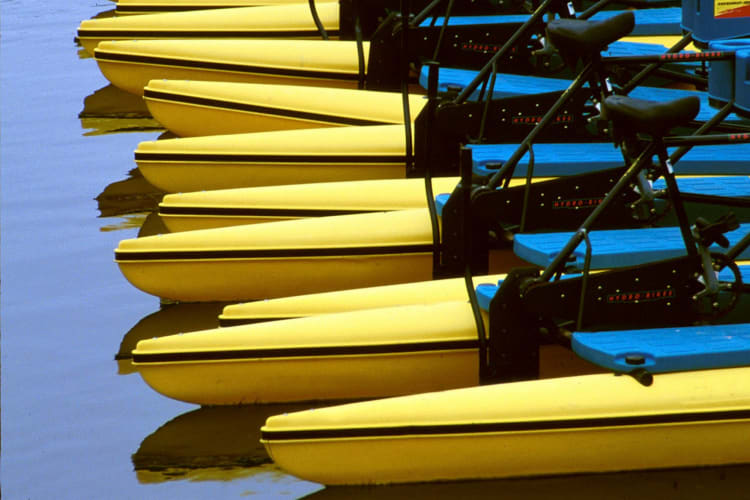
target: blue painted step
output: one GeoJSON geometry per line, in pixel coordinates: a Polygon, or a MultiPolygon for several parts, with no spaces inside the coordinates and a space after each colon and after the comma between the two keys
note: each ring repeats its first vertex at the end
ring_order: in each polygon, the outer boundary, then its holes
{"type": "Polygon", "coordinates": [[[654,373],[690,370],[745,366],[750,364],[750,324],[731,324],[688,327],[583,333],[579,332],[574,333],[572,339],[572,348],[580,356],[596,364],[618,372],[628,372],[637,368],[643,368],[654,373]]]}
{"type": "MultiPolygon", "coordinates": [[[[631,34],[641,36],[675,35],[682,36],[682,9],[677,7],[663,8],[642,9],[633,11],[635,18],[635,28],[631,34]]],[[[451,17],[448,24],[452,26],[469,25],[511,23],[524,23],[530,16],[528,15],[496,15],[492,16],[459,16],[451,17]]],[[[590,19],[597,21],[610,18],[624,11],[600,11],[590,19]]],[[[428,26],[434,21],[432,17],[422,22],[421,27],[428,26]]],[[[444,22],[442,17],[436,17],[434,25],[441,26],[444,22]]]]}
{"type": "MultiPolygon", "coordinates": [[[[556,176],[577,174],[621,166],[624,164],[621,152],[610,143],[591,143],[583,145],[572,143],[545,143],[533,145],[535,159],[534,172],[536,176],[556,176]],[[582,155],[582,147],[586,149],[582,155]]],[[[728,145],[694,147],[674,166],[677,174],[725,175],[738,174],[750,175],[750,143],[728,145]]],[[[488,164],[495,164],[503,162],[515,152],[518,146],[514,144],[479,144],[467,146],[472,150],[474,172],[478,175],[492,175],[496,170],[487,167],[488,164]]],[[[513,172],[516,177],[525,177],[528,165],[528,152],[513,172]]]]}
{"type": "MultiPolygon", "coordinates": [[[[592,246],[591,269],[603,269],[635,265],[685,255],[685,247],[678,227],[659,227],[652,228],[592,231],[588,234],[592,246]]],[[[573,233],[569,232],[553,233],[517,234],[514,238],[514,252],[521,258],[533,264],[544,267],[553,261],[555,257],[570,239],[573,233]]],[[[570,267],[579,270],[583,268],[586,247],[583,241],[571,255],[570,267]]],[[[739,229],[726,234],[732,246],[750,231],[750,224],[741,224],[739,229]]],[[[746,249],[738,258],[743,259],[750,259],[750,250],[746,249]]],[[[715,244],[711,249],[719,252],[724,250],[715,244]]]]}

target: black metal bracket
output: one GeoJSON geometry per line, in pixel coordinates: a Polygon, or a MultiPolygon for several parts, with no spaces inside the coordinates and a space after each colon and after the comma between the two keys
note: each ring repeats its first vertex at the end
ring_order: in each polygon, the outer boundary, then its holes
{"type": "MultiPolygon", "coordinates": [[[[456,175],[459,171],[459,159],[458,152],[461,144],[480,143],[520,143],[536,127],[545,111],[559,98],[562,92],[551,92],[539,94],[515,96],[494,99],[489,103],[483,137],[478,137],[486,102],[466,102],[459,105],[450,101],[450,96],[443,96],[435,105],[425,107],[417,118],[415,127],[415,147],[417,162],[414,171],[406,173],[411,177],[421,177],[427,167],[435,175],[456,175]],[[430,148],[426,147],[428,130],[424,125],[430,121],[430,148]],[[427,113],[434,113],[429,119],[427,113]]],[[[589,95],[583,92],[573,97],[561,110],[557,118],[545,127],[538,137],[538,142],[559,140],[561,136],[569,137],[569,141],[584,141],[602,140],[602,135],[588,119],[595,111],[587,105],[589,95]]]]}
{"type": "MultiPolygon", "coordinates": [[[[517,31],[522,23],[502,23],[489,25],[463,25],[447,26],[443,35],[439,56],[440,63],[447,67],[469,69],[481,69],[494,53],[517,31]]],[[[370,44],[367,80],[366,88],[370,90],[393,90],[399,87],[398,74],[395,70],[398,64],[402,24],[401,16],[392,16],[385,25],[381,26],[373,35],[370,44]]],[[[441,40],[441,26],[409,27],[409,50],[408,59],[416,68],[426,59],[431,58],[437,45],[441,40]]],[[[565,75],[547,70],[545,64],[537,64],[532,52],[538,48],[530,38],[521,39],[505,59],[510,63],[506,68],[513,73],[550,75],[554,74],[565,75]]],[[[539,23],[539,31],[543,31],[543,24],[539,23]]]]}
{"type": "Polygon", "coordinates": [[[528,311],[523,291],[526,285],[537,278],[539,271],[535,268],[516,268],[509,272],[490,303],[489,316],[489,328],[488,355],[486,360],[487,368],[481,372],[486,376],[482,383],[498,383],[539,378],[539,351],[542,323],[537,315],[528,311]]]}

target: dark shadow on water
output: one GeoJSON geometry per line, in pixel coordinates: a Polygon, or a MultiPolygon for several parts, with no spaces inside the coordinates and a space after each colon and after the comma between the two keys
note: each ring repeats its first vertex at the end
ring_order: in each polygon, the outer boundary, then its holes
{"type": "Polygon", "coordinates": [[[100,217],[111,217],[131,213],[158,211],[158,205],[165,193],[152,185],[144,178],[138,169],[134,168],[129,171],[126,179],[114,182],[108,185],[95,199],[97,201],[100,217]]]}
{"type": "Polygon", "coordinates": [[[260,429],[269,416],[307,409],[312,405],[292,404],[216,407],[203,407],[178,416],[163,425],[143,440],[139,448],[132,456],[132,461],[139,483],[153,483],[177,480],[225,480],[253,475],[269,471],[271,460],[260,441],[260,429]]]}
{"type": "Polygon", "coordinates": [[[84,99],[84,107],[77,117],[82,118],[151,118],[150,114],[143,98],[134,94],[125,91],[111,84],[96,91],[84,99]]]}
{"type": "MultiPolygon", "coordinates": [[[[108,85],[91,94],[84,99],[84,105],[78,116],[80,120],[82,129],[86,130],[83,136],[93,136],[113,133],[163,131],[164,129],[159,122],[152,118],[145,103],[141,97],[122,90],[112,85],[108,85]]],[[[81,57],[85,58],[88,55],[84,53],[81,57]]]]}
{"type": "Polygon", "coordinates": [[[118,373],[123,375],[136,372],[136,368],[130,363],[131,353],[140,340],[188,332],[215,328],[219,327],[218,317],[226,303],[213,302],[211,303],[193,303],[163,304],[161,309],[144,317],[129,330],[123,338],[115,358],[118,362],[118,373]]]}
{"type": "MultiPolygon", "coordinates": [[[[368,500],[393,500],[423,498],[434,500],[447,499],[515,499],[534,500],[538,499],[573,500],[677,499],[681,500],[702,499],[747,499],[750,482],[750,465],[604,474],[592,474],[560,477],[433,483],[405,485],[359,487],[328,487],[303,498],[307,500],[342,500],[354,498],[368,500]]],[[[571,449],[571,460],[575,460],[575,451],[571,449]]],[[[647,447],[644,443],[644,453],[648,453],[647,447]]]]}
{"type": "Polygon", "coordinates": [[[142,237],[168,233],[169,231],[159,214],[155,212],[152,212],[148,214],[140,227],[137,237],[142,237]]]}
{"type": "MultiPolygon", "coordinates": [[[[78,116],[81,122],[81,128],[89,130],[82,135],[87,136],[126,132],[163,131],[164,129],[159,122],[152,118],[142,97],[132,94],[110,84],[96,91],[85,98],[83,108],[78,116]]],[[[84,52],[80,57],[85,58],[89,55],[84,52]]]]}

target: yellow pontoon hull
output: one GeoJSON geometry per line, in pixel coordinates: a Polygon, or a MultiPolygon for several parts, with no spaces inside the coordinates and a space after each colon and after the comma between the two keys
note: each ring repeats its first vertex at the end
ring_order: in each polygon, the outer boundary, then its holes
{"type": "Polygon", "coordinates": [[[750,367],[655,375],[653,386],[644,387],[631,377],[602,374],[476,387],[318,409],[270,417],[261,431],[264,444],[273,460],[284,470],[303,479],[325,484],[362,484],[462,480],[737,464],[750,462],[750,367]]]}
{"type": "MultiPolygon", "coordinates": [[[[148,14],[224,8],[264,6],[270,6],[292,4],[308,4],[307,0],[178,0],[118,0],[116,5],[115,12],[116,15],[148,14]]],[[[325,3],[334,2],[338,3],[338,0],[315,0],[316,6],[325,3]]]]}
{"type": "MultiPolygon", "coordinates": [[[[173,232],[280,221],[304,218],[413,209],[426,207],[425,182],[421,179],[390,179],[386,180],[338,182],[252,188],[240,188],[172,194],[165,196],[159,206],[159,215],[169,230],[173,232]]],[[[455,177],[433,178],[432,186],[435,193],[452,192],[459,179],[455,177]]]]}
{"type": "MultiPolygon", "coordinates": [[[[220,326],[229,326],[278,320],[349,311],[408,305],[427,304],[450,301],[468,301],[465,278],[450,278],[420,282],[353,289],[334,292],[312,294],[227,305],[219,316],[220,326]]],[[[504,274],[473,277],[474,287],[482,283],[494,283],[505,278],[504,274]]]]}
{"type": "Polygon", "coordinates": [[[174,193],[217,189],[373,179],[395,179],[405,177],[405,130],[403,125],[379,125],[368,127],[329,127],[325,128],[179,138],[141,142],[135,151],[135,160],[141,173],[153,185],[165,191],[174,193]]]}
{"type": "MultiPolygon", "coordinates": [[[[270,85],[241,83],[170,80],[152,80],[145,89],[144,98],[153,117],[169,130],[179,136],[192,136],[226,134],[358,125],[376,125],[399,124],[404,123],[402,96],[397,92],[366,91],[290,85],[270,85]]],[[[409,100],[412,117],[416,117],[426,103],[426,96],[410,95],[409,100]]]]}
{"type": "MultiPolygon", "coordinates": [[[[478,381],[478,345],[476,329],[470,305],[466,300],[363,310],[193,332],[141,341],[133,352],[133,361],[144,380],[157,391],[171,398],[206,405],[352,399],[381,397],[476,385],[478,381]]],[[[598,370],[567,352],[575,369],[598,370]]]]}
{"type": "MultiPolygon", "coordinates": [[[[131,93],[142,95],[149,80],[159,79],[298,85],[356,89],[358,84],[357,48],[354,42],[314,40],[309,40],[302,44],[294,40],[212,40],[199,41],[183,40],[136,40],[102,41],[96,49],[94,55],[102,74],[113,84],[131,93]]],[[[370,42],[365,42],[365,69],[368,56],[370,42]]]]}
{"type": "Polygon", "coordinates": [[[124,240],[116,247],[115,258],[122,273],[136,287],[148,293],[167,299],[182,301],[227,301],[260,299],[389,284],[428,280],[432,278],[432,233],[427,209],[415,209],[391,212],[304,219],[175,233],[124,240]]]}
{"type": "MultiPolygon", "coordinates": [[[[90,19],[82,21],[78,27],[77,38],[86,51],[92,54],[100,42],[115,40],[158,40],[165,39],[198,40],[236,38],[321,38],[311,14],[309,5],[306,3],[272,6],[242,7],[227,9],[212,9],[189,12],[164,13],[147,16],[133,16],[90,19]]],[[[339,7],[337,2],[316,3],[318,15],[323,26],[332,35],[337,35],[339,27],[339,7]]]]}

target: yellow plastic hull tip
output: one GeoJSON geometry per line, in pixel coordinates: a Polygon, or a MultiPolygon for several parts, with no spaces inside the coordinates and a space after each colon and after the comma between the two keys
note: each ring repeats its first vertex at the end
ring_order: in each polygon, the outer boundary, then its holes
{"type": "MultiPolygon", "coordinates": [[[[158,40],[169,39],[190,40],[276,38],[321,38],[311,14],[309,6],[306,2],[295,4],[207,9],[183,12],[158,13],[147,16],[120,16],[90,19],[81,22],[77,31],[77,38],[86,51],[93,55],[96,48],[101,42],[117,40],[158,40]]],[[[337,2],[316,3],[319,17],[324,28],[333,36],[337,36],[339,27],[339,7],[337,2]]]]}
{"type": "MultiPolygon", "coordinates": [[[[354,90],[293,85],[276,85],[224,82],[211,82],[176,80],[151,80],[144,90],[144,99],[152,116],[167,129],[179,136],[215,135],[360,125],[388,125],[403,124],[403,105],[401,93],[394,92],[354,90]]],[[[426,103],[426,96],[410,94],[409,101],[412,116],[417,116],[426,103]]]]}
{"type": "Polygon", "coordinates": [[[403,125],[384,125],[368,127],[337,127],[166,139],[140,142],[135,151],[135,161],[141,173],[153,185],[169,193],[182,193],[207,190],[378,179],[397,179],[405,177],[405,130],[403,125]]]}
{"type": "MultiPolygon", "coordinates": [[[[450,278],[420,282],[353,289],[331,292],[303,295],[226,305],[219,316],[219,324],[223,327],[303,317],[322,314],[397,306],[427,304],[442,302],[468,300],[465,278],[450,278]]],[[[505,274],[473,276],[474,286],[484,283],[495,283],[504,278],[505,274]]]]}
{"type": "MultiPolygon", "coordinates": [[[[172,232],[223,227],[298,219],[342,215],[350,215],[399,210],[426,208],[424,180],[419,179],[389,179],[385,180],[337,182],[251,188],[241,188],[191,192],[166,195],[159,205],[159,214],[166,227],[172,232]]],[[[433,178],[433,191],[437,193],[451,193],[459,178],[433,178]]]]}
{"type": "Polygon", "coordinates": [[[177,301],[228,301],[249,300],[426,280],[432,278],[432,234],[428,211],[424,208],[378,213],[312,218],[165,234],[121,241],[115,252],[115,259],[125,277],[136,287],[150,294],[177,301]]]}
{"type": "MultiPolygon", "coordinates": [[[[129,15],[180,12],[198,10],[245,7],[270,6],[293,4],[307,4],[307,0],[171,0],[118,0],[115,9],[115,14],[119,16],[129,15]]],[[[339,0],[316,0],[316,6],[325,3],[336,2],[339,0]]]]}

